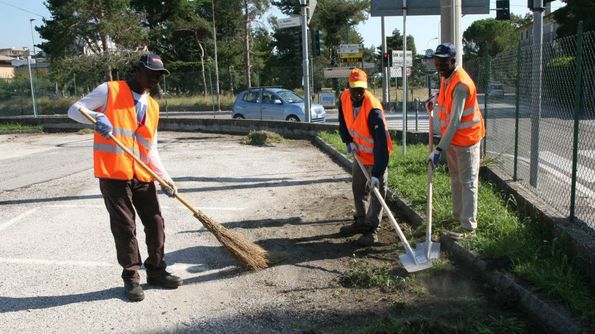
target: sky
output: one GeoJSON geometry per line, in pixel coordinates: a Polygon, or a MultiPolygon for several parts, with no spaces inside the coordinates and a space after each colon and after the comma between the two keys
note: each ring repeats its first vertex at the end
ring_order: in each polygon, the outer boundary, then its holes
{"type": "MultiPolygon", "coordinates": [[[[40,44],[41,40],[37,32],[31,29],[31,25],[38,26],[43,25],[42,18],[50,18],[49,12],[45,6],[43,0],[0,0],[0,40],[0,48],[21,47],[32,47],[32,37],[36,44],[40,44]],[[36,20],[30,23],[30,19],[36,20]]],[[[439,44],[440,26],[439,16],[407,16],[407,34],[414,37],[418,53],[422,53],[425,49],[430,48],[434,49],[439,44]]],[[[366,22],[357,26],[357,30],[364,38],[364,46],[381,46],[381,19],[377,17],[370,17],[366,22]]],[[[388,36],[395,29],[403,30],[402,17],[385,17],[385,31],[388,36]]],[[[526,6],[528,0],[510,0],[511,12],[523,16],[529,11],[526,6]]],[[[473,21],[494,17],[496,13],[492,11],[489,15],[467,15],[462,18],[463,31],[471,25],[473,21]]],[[[557,0],[552,3],[552,11],[564,5],[562,2],[557,0]]],[[[490,8],[495,8],[495,0],[490,0],[490,8]]],[[[283,14],[276,11],[275,15],[281,18],[283,14]]]]}

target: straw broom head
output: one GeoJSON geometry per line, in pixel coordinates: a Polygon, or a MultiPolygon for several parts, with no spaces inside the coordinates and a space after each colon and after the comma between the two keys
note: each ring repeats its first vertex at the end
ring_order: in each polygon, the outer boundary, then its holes
{"type": "Polygon", "coordinates": [[[234,257],[251,270],[257,271],[268,267],[269,257],[268,252],[261,247],[248,240],[238,233],[227,229],[210,218],[203,213],[197,210],[194,216],[215,236],[218,240],[234,257]]]}

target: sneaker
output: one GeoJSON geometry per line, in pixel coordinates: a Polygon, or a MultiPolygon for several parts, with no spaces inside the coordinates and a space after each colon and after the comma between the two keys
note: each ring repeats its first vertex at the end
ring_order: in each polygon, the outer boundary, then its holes
{"type": "Polygon", "coordinates": [[[349,225],[341,227],[339,233],[344,236],[349,236],[357,234],[366,233],[371,231],[372,227],[366,224],[356,222],[349,225]]]}
{"type": "Polygon", "coordinates": [[[356,242],[357,245],[366,247],[371,246],[372,246],[379,241],[378,240],[377,233],[373,232],[369,232],[361,236],[356,242]]]}
{"type": "Polygon", "coordinates": [[[444,233],[451,238],[456,240],[460,240],[468,238],[472,238],[476,236],[476,232],[475,229],[470,229],[464,228],[461,226],[459,226],[454,229],[450,231],[445,231],[444,233]]]}
{"type": "Polygon", "coordinates": [[[147,283],[152,285],[156,285],[168,289],[177,289],[183,282],[181,278],[177,276],[171,274],[166,271],[163,271],[157,274],[147,274],[147,283]]]}
{"type": "Polygon", "coordinates": [[[125,283],[125,287],[124,285],[125,291],[127,296],[130,301],[135,302],[141,301],[145,298],[144,292],[142,288],[139,283],[125,283]]]}

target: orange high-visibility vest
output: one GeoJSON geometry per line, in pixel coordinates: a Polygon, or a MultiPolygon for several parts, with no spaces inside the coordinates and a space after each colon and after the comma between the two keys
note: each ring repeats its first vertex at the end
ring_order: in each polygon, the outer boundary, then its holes
{"type": "Polygon", "coordinates": [[[464,84],[468,91],[465,105],[460,124],[452,139],[451,144],[458,146],[467,147],[475,144],[481,140],[485,135],[485,127],[483,118],[478,105],[475,85],[466,71],[462,68],[458,68],[451,76],[450,81],[446,87],[445,78],[441,78],[440,90],[435,108],[438,112],[441,136],[445,133],[447,128],[450,123],[451,112],[454,92],[454,88],[460,83],[464,84]]]}
{"type": "MultiPolygon", "coordinates": [[[[147,156],[153,142],[159,119],[159,104],[151,97],[147,95],[147,110],[144,124],[138,124],[133,96],[129,87],[125,81],[110,81],[108,85],[108,95],[105,114],[113,126],[113,135],[146,164],[148,160],[147,156]]],[[[153,177],[140,166],[111,139],[105,139],[96,132],[94,138],[94,170],[96,178],[104,178],[122,180],[136,179],[143,182],[150,182],[154,181],[153,177]]]]}
{"type": "Polygon", "coordinates": [[[373,152],[374,144],[374,139],[369,129],[368,118],[369,114],[372,109],[380,109],[384,123],[389,156],[392,151],[392,142],[383,110],[382,104],[370,93],[366,89],[361,108],[356,118],[354,118],[353,106],[350,95],[349,89],[345,89],[341,96],[341,103],[343,116],[348,130],[353,139],[358,151],[358,156],[364,165],[374,165],[374,156],[373,152]]]}

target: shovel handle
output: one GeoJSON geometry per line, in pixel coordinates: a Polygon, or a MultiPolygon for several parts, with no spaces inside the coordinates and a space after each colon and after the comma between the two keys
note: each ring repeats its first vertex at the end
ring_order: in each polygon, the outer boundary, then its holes
{"type": "MultiPolygon", "coordinates": [[[[161,187],[170,187],[168,183],[164,180],[139,158],[118,139],[111,133],[107,135],[111,139],[123,150],[131,157],[160,184],[161,187]]],[[[175,197],[196,215],[202,215],[203,213],[192,206],[187,200],[177,193],[176,192],[175,197]]],[[[96,124],[96,120],[89,114],[91,111],[84,107],[80,107],[79,112],[93,124],[96,124]]]]}
{"type": "MultiPolygon", "coordinates": [[[[389,219],[397,233],[398,236],[403,244],[407,254],[410,256],[415,264],[418,264],[415,254],[397,222],[378,189],[375,187],[373,187],[373,192],[389,217],[389,219]]],[[[355,160],[361,169],[367,180],[371,179],[370,178],[369,173],[361,161],[355,153],[353,156],[355,160]]]]}

